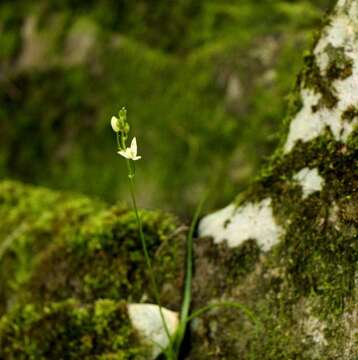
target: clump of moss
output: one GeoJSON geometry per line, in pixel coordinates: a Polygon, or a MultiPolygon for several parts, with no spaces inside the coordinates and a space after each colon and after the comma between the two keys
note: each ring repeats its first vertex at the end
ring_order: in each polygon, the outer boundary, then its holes
{"type": "Polygon", "coordinates": [[[285,240],[282,244],[280,256],[286,260],[286,268],[296,290],[303,296],[313,292],[320,296],[322,304],[321,313],[341,312],[344,307],[344,302],[352,296],[355,268],[355,259],[358,255],[354,245],[354,234],[351,230],[353,225],[343,221],[344,214],[354,205],[355,194],[358,184],[352,172],[356,149],[340,142],[335,141],[332,135],[328,133],[308,143],[302,143],[295,147],[292,152],[281,158],[256,185],[258,198],[271,197],[277,220],[286,228],[285,240]],[[317,168],[325,183],[322,191],[303,199],[300,187],[292,181],[292,176],[304,167],[317,168]],[[332,215],[332,202],[338,210],[338,214],[332,215]],[[336,266],[339,262],[341,271],[337,271],[336,266]],[[287,197],[292,200],[287,203],[287,197]],[[338,218],[332,223],[334,217],[338,218]]]}
{"type": "Polygon", "coordinates": [[[328,44],[325,50],[326,54],[328,55],[329,61],[326,71],[326,76],[332,81],[340,79],[343,80],[352,75],[353,67],[353,60],[347,56],[343,47],[335,47],[331,44],[328,44]]]}
{"type": "MultiPolygon", "coordinates": [[[[90,302],[100,298],[125,299],[138,302],[146,297],[148,301],[153,300],[152,291],[147,283],[146,267],[140,243],[134,214],[124,205],[118,205],[106,210],[104,204],[93,202],[86,198],[63,194],[14,182],[6,181],[0,184],[0,213],[4,214],[0,229],[5,238],[0,264],[1,272],[1,310],[5,311],[10,303],[19,302],[41,303],[64,300],[73,296],[84,302],[90,302]]],[[[142,211],[143,225],[149,252],[154,259],[154,270],[162,290],[163,303],[177,308],[180,303],[183,264],[184,260],[184,233],[177,230],[179,223],[173,216],[153,211],[142,211]]]]}
{"type": "Polygon", "coordinates": [[[0,229],[0,313],[6,308],[6,304],[12,302],[12,297],[22,285],[30,277],[32,269],[38,255],[50,245],[66,238],[73,238],[81,225],[90,217],[102,209],[104,205],[98,201],[93,201],[78,195],[53,192],[47,189],[28,186],[12,181],[1,181],[0,186],[0,214],[1,218],[0,229]]]}
{"type": "Polygon", "coordinates": [[[312,89],[316,93],[321,95],[321,99],[319,100],[319,104],[312,109],[313,112],[318,111],[321,106],[324,106],[331,109],[337,104],[338,100],[337,96],[334,90],[331,85],[331,81],[321,74],[321,70],[317,64],[315,55],[311,54],[305,57],[305,67],[300,76],[304,88],[312,89]]]}
{"type": "Polygon", "coordinates": [[[72,298],[63,302],[49,304],[43,307],[32,305],[27,305],[15,309],[3,316],[0,321],[0,346],[2,359],[13,360],[38,359],[38,360],[67,358],[75,360],[80,358],[91,359],[119,359],[123,360],[136,359],[144,359],[148,349],[143,348],[139,343],[137,335],[131,326],[128,317],[126,304],[122,302],[116,302],[106,299],[101,299],[89,305],[80,303],[72,298]]]}
{"type": "MultiPolygon", "coordinates": [[[[138,302],[144,297],[153,302],[155,298],[149,283],[145,262],[138,236],[136,223],[134,214],[126,209],[114,207],[109,210],[102,212],[85,224],[74,238],[67,239],[51,246],[38,257],[37,263],[33,269],[33,274],[26,287],[27,291],[24,297],[36,302],[47,301],[58,301],[73,296],[84,301],[92,301],[99,298],[123,299],[138,302]]],[[[184,239],[180,236],[174,234],[177,225],[174,219],[159,212],[142,212],[143,226],[149,253],[153,259],[153,264],[156,277],[164,292],[162,297],[163,303],[179,306],[180,300],[181,275],[184,257],[183,252],[184,239]]]]}
{"type": "Polygon", "coordinates": [[[351,122],[356,118],[358,118],[358,108],[351,105],[342,113],[342,120],[345,121],[351,122]]]}
{"type": "Polygon", "coordinates": [[[321,95],[318,105],[313,107],[312,111],[318,111],[321,106],[324,106],[331,109],[337,104],[338,100],[336,92],[332,83],[338,79],[343,80],[350,76],[352,73],[353,62],[351,58],[347,57],[343,48],[335,48],[331,45],[328,45],[326,50],[329,60],[327,67],[324,71],[318,66],[316,56],[311,53],[305,56],[305,64],[304,69],[301,73],[299,78],[303,88],[311,89],[316,93],[321,95]]]}

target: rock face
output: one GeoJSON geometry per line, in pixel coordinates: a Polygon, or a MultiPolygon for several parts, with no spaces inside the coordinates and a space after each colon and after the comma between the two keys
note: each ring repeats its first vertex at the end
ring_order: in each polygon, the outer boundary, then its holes
{"type": "Polygon", "coordinates": [[[299,78],[290,121],[282,146],[251,188],[225,209],[207,216],[201,222],[199,229],[201,235],[210,239],[199,239],[197,246],[205,256],[197,259],[197,284],[195,300],[202,305],[207,301],[234,299],[252,308],[262,326],[256,327],[239,313],[235,315],[233,310],[218,310],[193,323],[193,359],[205,359],[204,353],[215,354],[213,358],[238,359],[356,359],[358,355],[357,278],[358,270],[357,217],[357,199],[358,178],[354,173],[358,152],[357,133],[358,55],[358,2],[348,0],[339,2],[323,30],[311,54],[305,58],[305,67],[299,78]],[[215,284],[206,289],[199,283],[206,270],[215,284]],[[257,261],[253,263],[248,248],[257,261]]]}

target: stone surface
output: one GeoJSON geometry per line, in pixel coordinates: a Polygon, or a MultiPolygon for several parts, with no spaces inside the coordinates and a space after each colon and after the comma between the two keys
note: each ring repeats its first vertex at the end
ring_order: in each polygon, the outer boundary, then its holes
{"type": "Polygon", "coordinates": [[[302,188],[303,196],[304,198],[317,191],[321,190],[324,183],[324,181],[317,171],[319,170],[315,168],[315,169],[304,168],[294,175],[293,179],[299,182],[299,183],[302,188]]]}
{"type": "MultiPolygon", "coordinates": [[[[152,353],[152,358],[154,359],[171,343],[166,332],[160,313],[159,306],[154,304],[128,304],[128,313],[132,324],[144,340],[146,342],[153,348],[152,353]]],[[[179,321],[178,317],[178,313],[162,308],[162,313],[166,323],[170,335],[174,334],[178,326],[179,321]]]]}
{"type": "Polygon", "coordinates": [[[323,31],[322,35],[313,52],[321,75],[328,78],[330,90],[334,95],[337,103],[330,107],[318,106],[324,95],[316,90],[308,89],[303,86],[301,90],[301,95],[303,103],[302,108],[291,122],[287,140],[285,146],[285,152],[290,152],[298,140],[306,142],[311,140],[323,133],[328,126],[336,140],[347,141],[349,134],[351,134],[358,119],[356,116],[352,119],[345,119],[343,115],[347,109],[357,107],[358,101],[358,94],[357,90],[358,82],[358,3],[351,0],[339,0],[336,10],[336,14],[323,31]],[[345,70],[347,74],[343,74],[337,78],[330,79],[332,68],[332,64],[335,64],[336,70],[345,70]]]}
{"type": "Polygon", "coordinates": [[[278,242],[282,233],[282,228],[276,222],[273,215],[271,204],[271,199],[267,198],[258,203],[250,203],[237,207],[234,205],[230,205],[225,208],[207,216],[200,221],[199,232],[200,236],[209,236],[213,237],[216,244],[225,241],[229,247],[237,247],[245,241],[251,239],[256,240],[259,246],[263,251],[267,251],[278,242]]]}

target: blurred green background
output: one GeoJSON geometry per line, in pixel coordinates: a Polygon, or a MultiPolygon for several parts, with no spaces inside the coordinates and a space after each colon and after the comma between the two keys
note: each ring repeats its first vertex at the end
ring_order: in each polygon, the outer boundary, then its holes
{"type": "Polygon", "coordinates": [[[123,162],[115,152],[115,137],[109,125],[110,118],[123,106],[127,107],[133,135],[137,136],[139,152],[144,157],[137,165],[137,189],[140,205],[173,211],[185,217],[190,215],[203,191],[214,178],[219,178],[208,210],[224,205],[249,183],[278,143],[280,130],[287,106],[289,90],[293,88],[305,52],[312,42],[314,30],[318,28],[323,15],[334,3],[330,0],[297,1],[254,0],[188,0],[174,1],[152,0],[50,0],[44,1],[2,0],[0,4],[0,177],[14,178],[30,183],[87,194],[112,202],[127,198],[126,173],[123,162]]]}

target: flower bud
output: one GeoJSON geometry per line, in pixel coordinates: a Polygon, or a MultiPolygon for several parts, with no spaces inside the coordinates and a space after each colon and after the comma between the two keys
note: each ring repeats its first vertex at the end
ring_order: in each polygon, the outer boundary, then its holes
{"type": "Polygon", "coordinates": [[[111,126],[114,132],[119,132],[121,129],[120,124],[120,120],[114,116],[112,116],[111,121],[111,126]]]}
{"type": "Polygon", "coordinates": [[[127,122],[126,115],[127,111],[126,108],[123,107],[119,112],[118,115],[119,113],[119,119],[122,124],[125,124],[127,122]]]}

